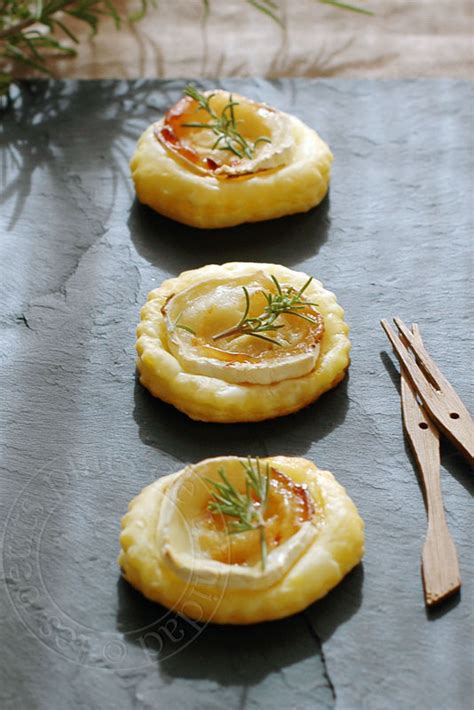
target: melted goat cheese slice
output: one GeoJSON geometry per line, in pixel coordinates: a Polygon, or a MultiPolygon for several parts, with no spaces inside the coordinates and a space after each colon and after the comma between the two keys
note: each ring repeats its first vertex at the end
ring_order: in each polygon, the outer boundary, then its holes
{"type": "Polygon", "coordinates": [[[264,104],[255,102],[238,95],[219,90],[214,92],[206,92],[213,110],[219,117],[225,111],[231,99],[236,104],[233,108],[237,128],[250,147],[250,155],[239,156],[227,149],[222,149],[226,143],[222,140],[217,147],[216,142],[219,137],[211,128],[199,128],[185,124],[209,124],[212,120],[207,112],[199,107],[196,101],[190,97],[186,96],[179,100],[155,126],[155,136],[167,149],[191,165],[200,172],[222,178],[250,175],[266,170],[275,169],[288,164],[291,160],[294,148],[294,140],[288,115],[264,104]]]}
{"type": "Polygon", "coordinates": [[[267,588],[278,582],[303,554],[318,532],[318,522],[313,501],[305,485],[299,484],[270,465],[270,490],[265,516],[265,536],[268,552],[264,568],[261,562],[260,530],[253,530],[230,535],[227,526],[236,520],[228,516],[211,512],[208,507],[213,495],[212,481],[222,482],[218,471],[224,469],[228,481],[241,493],[245,492],[246,477],[242,459],[235,457],[220,457],[189,466],[172,484],[163,500],[157,536],[163,562],[176,574],[190,583],[229,588],[254,590],[267,588]]]}
{"type": "MultiPolygon", "coordinates": [[[[277,295],[277,288],[270,276],[260,271],[250,275],[233,278],[214,279],[200,283],[171,296],[162,309],[166,324],[169,350],[186,372],[217,378],[228,383],[268,384],[304,376],[315,368],[319,355],[321,338],[324,330],[323,318],[313,305],[308,304],[302,312],[309,320],[287,313],[280,314],[274,324],[279,328],[259,334],[271,338],[272,342],[253,335],[236,332],[224,335],[240,322],[246,311],[246,292],[249,298],[248,318],[256,318],[264,315],[267,302],[265,294],[277,295]]],[[[283,289],[292,285],[281,283],[283,289]]]]}

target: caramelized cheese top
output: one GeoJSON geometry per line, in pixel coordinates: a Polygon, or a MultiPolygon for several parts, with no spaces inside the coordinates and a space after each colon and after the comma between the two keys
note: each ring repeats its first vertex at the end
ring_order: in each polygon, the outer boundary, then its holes
{"type": "MultiPolygon", "coordinates": [[[[286,475],[274,468],[270,468],[270,492],[264,517],[267,548],[269,553],[294,535],[301,527],[303,523],[312,519],[315,514],[314,506],[310,495],[305,485],[298,484],[286,475]]],[[[200,548],[204,554],[213,560],[233,565],[255,566],[261,561],[260,535],[259,530],[255,530],[229,535],[226,527],[234,521],[231,517],[209,511],[206,507],[200,519],[196,520],[196,534],[200,548]]],[[[258,508],[259,504],[257,500],[254,505],[258,508]]]]}
{"type": "Polygon", "coordinates": [[[212,118],[206,110],[200,107],[197,101],[189,96],[182,97],[165,115],[162,121],[156,124],[154,130],[155,136],[165,148],[200,173],[224,179],[247,176],[263,171],[281,167],[290,161],[294,144],[287,115],[270,107],[224,91],[206,92],[212,105],[212,109],[218,115],[223,112],[231,97],[236,103],[233,109],[238,130],[252,148],[250,155],[240,157],[231,151],[223,148],[224,144],[216,147],[216,133],[211,129],[212,118]],[[202,128],[202,124],[209,124],[209,129],[202,128]],[[200,128],[187,124],[201,124],[200,128]]]}

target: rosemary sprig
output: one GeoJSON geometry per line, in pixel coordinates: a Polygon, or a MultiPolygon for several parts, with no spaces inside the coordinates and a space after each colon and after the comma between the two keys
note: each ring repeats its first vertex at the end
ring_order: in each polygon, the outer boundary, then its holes
{"type": "Polygon", "coordinates": [[[211,100],[216,94],[204,95],[195,87],[188,84],[183,93],[197,102],[200,109],[208,113],[210,120],[206,122],[194,122],[182,123],[183,127],[211,130],[216,137],[212,150],[217,149],[231,152],[241,159],[245,157],[252,159],[258,144],[263,142],[271,143],[271,139],[265,136],[260,136],[252,143],[247,140],[238,129],[234,108],[240,103],[233,100],[232,94],[219,115],[211,105],[211,100]]]}
{"type": "Polygon", "coordinates": [[[214,341],[234,335],[248,335],[265,340],[277,345],[281,345],[277,340],[261,333],[274,332],[286,326],[276,322],[280,315],[289,314],[313,323],[313,319],[301,312],[309,306],[317,306],[317,304],[303,299],[303,294],[311,282],[313,277],[310,277],[299,291],[290,286],[282,288],[275,276],[270,276],[276,287],[277,293],[261,291],[267,301],[261,316],[248,318],[250,307],[250,297],[247,288],[243,286],[246,303],[245,310],[240,321],[236,325],[213,336],[214,341]]]}
{"type": "Polygon", "coordinates": [[[116,28],[120,29],[123,20],[137,21],[143,17],[149,6],[156,6],[156,0],[138,0],[141,9],[129,15],[125,8],[118,9],[112,0],[0,0],[0,64],[4,63],[0,75],[0,96],[7,93],[14,74],[21,65],[46,75],[51,75],[52,60],[61,57],[71,57],[77,54],[71,43],[77,46],[80,42],[80,35],[76,33],[75,25],[80,21],[89,27],[92,36],[97,33],[100,21],[104,17],[112,18],[116,28]]]}
{"type": "Polygon", "coordinates": [[[369,16],[373,16],[374,12],[370,10],[357,6],[336,0],[317,0],[322,4],[329,5],[339,9],[346,10],[357,13],[369,16]]]}
{"type": "Polygon", "coordinates": [[[261,568],[265,569],[267,554],[267,547],[265,533],[265,521],[264,517],[268,501],[270,486],[270,470],[267,462],[264,473],[262,472],[259,457],[255,458],[255,464],[249,456],[246,462],[240,462],[244,469],[246,476],[245,493],[240,493],[228,479],[223,466],[217,471],[222,482],[206,479],[215,489],[212,493],[212,499],[207,506],[211,512],[237,519],[227,524],[227,530],[230,535],[255,530],[259,530],[261,554],[261,568]]]}

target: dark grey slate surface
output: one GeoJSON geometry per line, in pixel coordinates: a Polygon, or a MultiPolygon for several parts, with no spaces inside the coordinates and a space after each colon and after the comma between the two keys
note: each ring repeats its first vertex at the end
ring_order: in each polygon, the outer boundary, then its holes
{"type": "Polygon", "coordinates": [[[0,323],[3,558],[1,622],[0,706],[4,709],[127,708],[337,708],[341,710],[417,708],[469,708],[472,689],[472,478],[460,456],[444,443],[442,481],[448,521],[458,548],[464,585],[461,596],[433,614],[425,613],[418,565],[426,520],[421,495],[402,433],[396,371],[378,320],[396,313],[419,322],[429,348],[472,410],[472,343],[469,332],[472,291],[472,86],[461,82],[276,81],[240,80],[225,85],[294,113],[318,129],[336,153],[330,198],[307,215],[205,235],[165,220],[135,203],[127,166],[137,136],[179,93],[181,82],[34,83],[23,87],[14,107],[2,115],[2,169],[0,323]],[[222,453],[269,453],[306,455],[335,473],[357,503],[367,526],[366,560],[331,595],[296,618],[251,628],[196,628],[144,600],[119,579],[117,564],[119,521],[129,499],[147,483],[187,462],[222,453]],[[352,329],[353,361],[347,381],[306,411],[274,422],[226,427],[194,423],[148,395],[135,381],[133,343],[138,311],[148,291],[169,275],[207,263],[234,260],[270,260],[308,271],[337,293],[352,329]]]}

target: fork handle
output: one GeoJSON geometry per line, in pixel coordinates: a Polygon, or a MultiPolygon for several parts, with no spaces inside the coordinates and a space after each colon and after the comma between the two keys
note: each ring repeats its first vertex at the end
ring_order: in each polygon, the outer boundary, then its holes
{"type": "Polygon", "coordinates": [[[431,423],[427,420],[429,428],[422,432],[422,438],[432,442],[419,450],[417,461],[420,471],[425,496],[428,522],[428,527],[422,553],[422,573],[425,601],[428,607],[436,605],[455,593],[461,588],[461,582],[456,549],[447,525],[442,498],[439,459],[439,448],[433,446],[433,439],[437,437],[437,432],[433,430],[431,423]]]}
{"type": "Polygon", "coordinates": [[[439,434],[435,426],[417,401],[415,392],[406,376],[406,371],[402,366],[401,373],[401,393],[402,409],[405,427],[416,461],[420,474],[420,479],[425,500],[428,520],[428,528],[422,554],[422,573],[426,606],[434,606],[453,594],[461,587],[461,581],[456,550],[447,526],[443,505],[440,476],[439,434]]]}
{"type": "Polygon", "coordinates": [[[428,607],[434,606],[455,593],[461,588],[461,582],[456,549],[443,516],[442,520],[436,519],[436,525],[429,523],[422,554],[422,574],[424,590],[425,602],[428,607]]]}

